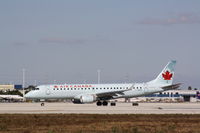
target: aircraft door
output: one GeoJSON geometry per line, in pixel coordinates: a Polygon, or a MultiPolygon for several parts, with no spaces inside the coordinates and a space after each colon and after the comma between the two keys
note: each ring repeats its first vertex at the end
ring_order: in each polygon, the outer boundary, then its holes
{"type": "Polygon", "coordinates": [[[147,93],[148,93],[148,87],[146,83],[144,85],[144,92],[147,93]]]}
{"type": "Polygon", "coordinates": [[[46,90],[46,95],[50,95],[51,94],[50,87],[47,87],[46,90]]]}

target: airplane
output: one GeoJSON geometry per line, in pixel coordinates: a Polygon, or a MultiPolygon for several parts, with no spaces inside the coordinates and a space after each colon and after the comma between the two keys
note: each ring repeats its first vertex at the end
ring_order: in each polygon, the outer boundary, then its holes
{"type": "MultiPolygon", "coordinates": [[[[130,98],[148,95],[169,90],[176,89],[180,87],[181,83],[176,84],[172,84],[174,77],[174,68],[176,64],[176,60],[173,60],[169,62],[168,63],[158,76],[153,80],[145,83],[138,83],[116,84],[60,84],[42,85],[38,86],[33,90],[32,90],[25,95],[26,100],[27,99],[71,99],[73,103],[81,103],[81,104],[97,102],[96,103],[97,106],[107,106],[109,100],[121,98],[130,98]]],[[[111,106],[116,106],[116,102],[110,102],[111,106]]],[[[44,103],[42,103],[41,106],[44,106],[44,103]]]]}
{"type": "Polygon", "coordinates": [[[7,100],[18,101],[22,101],[23,99],[24,98],[18,95],[0,95],[0,100],[7,100]]]}

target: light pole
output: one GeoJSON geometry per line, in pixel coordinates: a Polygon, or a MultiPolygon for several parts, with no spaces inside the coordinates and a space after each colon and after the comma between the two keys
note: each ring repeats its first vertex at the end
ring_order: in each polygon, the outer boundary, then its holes
{"type": "Polygon", "coordinates": [[[22,71],[23,75],[22,73],[23,78],[22,76],[22,82],[23,94],[23,101],[25,101],[24,94],[25,96],[25,90],[24,92],[25,84],[25,69],[23,67],[22,71]]]}
{"type": "Polygon", "coordinates": [[[35,83],[35,88],[37,85],[37,81],[36,79],[34,85],[35,83]]]}
{"type": "Polygon", "coordinates": [[[97,70],[98,78],[98,84],[100,84],[100,74],[101,70],[99,69],[97,70]]]}

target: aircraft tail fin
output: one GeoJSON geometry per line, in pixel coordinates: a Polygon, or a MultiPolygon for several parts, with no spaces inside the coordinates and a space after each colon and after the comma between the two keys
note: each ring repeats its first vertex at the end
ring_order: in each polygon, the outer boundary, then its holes
{"type": "Polygon", "coordinates": [[[156,79],[153,80],[147,83],[153,84],[152,83],[154,84],[165,85],[172,85],[172,84],[174,77],[174,68],[176,64],[176,62],[177,61],[173,60],[169,62],[161,72],[156,78],[156,79]]]}

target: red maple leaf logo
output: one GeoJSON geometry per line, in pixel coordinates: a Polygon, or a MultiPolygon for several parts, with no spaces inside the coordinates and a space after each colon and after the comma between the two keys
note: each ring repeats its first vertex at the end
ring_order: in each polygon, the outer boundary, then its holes
{"type": "Polygon", "coordinates": [[[162,75],[165,81],[166,80],[171,80],[172,76],[174,75],[171,73],[167,70],[167,71],[162,74],[162,75]]]}

